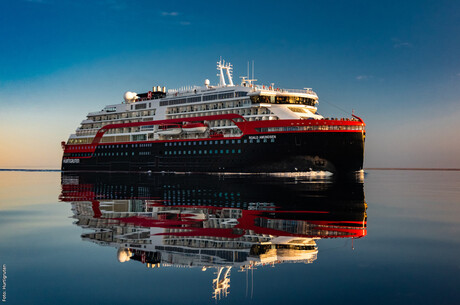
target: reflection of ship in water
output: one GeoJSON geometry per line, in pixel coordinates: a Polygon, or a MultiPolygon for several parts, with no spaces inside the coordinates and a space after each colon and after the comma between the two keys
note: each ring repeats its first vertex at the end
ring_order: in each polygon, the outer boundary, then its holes
{"type": "Polygon", "coordinates": [[[62,175],[62,201],[71,202],[77,225],[93,231],[82,235],[82,239],[117,248],[119,262],[138,261],[150,268],[163,266],[213,268],[217,269],[217,276],[213,283],[214,297],[219,298],[227,295],[230,284],[230,268],[236,268],[243,271],[253,270],[256,266],[275,265],[281,263],[310,263],[316,260],[318,251],[316,240],[326,238],[359,238],[366,235],[366,204],[364,200],[363,185],[359,183],[342,184],[262,178],[244,177],[225,177],[164,175],[166,176],[92,174],[62,175]]]}

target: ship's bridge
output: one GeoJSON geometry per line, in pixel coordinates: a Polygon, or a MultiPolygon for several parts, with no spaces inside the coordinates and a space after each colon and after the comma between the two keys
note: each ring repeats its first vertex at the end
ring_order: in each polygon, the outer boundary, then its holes
{"type": "Polygon", "coordinates": [[[249,93],[252,103],[257,104],[263,103],[272,104],[296,104],[309,106],[314,107],[318,103],[317,98],[309,97],[304,97],[296,95],[274,94],[268,94],[264,92],[258,93],[249,93]]]}
{"type": "Polygon", "coordinates": [[[262,86],[260,85],[254,86],[253,90],[248,94],[250,97],[253,103],[287,104],[293,104],[304,105],[308,106],[315,107],[318,102],[318,97],[316,93],[310,88],[306,88],[302,90],[296,89],[286,89],[274,88],[273,83],[272,86],[262,86]]]}

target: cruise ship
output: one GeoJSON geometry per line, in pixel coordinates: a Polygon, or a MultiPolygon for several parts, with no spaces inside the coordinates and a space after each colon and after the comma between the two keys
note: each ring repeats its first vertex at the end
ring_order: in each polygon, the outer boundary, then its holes
{"type": "Polygon", "coordinates": [[[242,77],[240,85],[233,82],[232,65],[221,60],[217,64],[219,85],[211,85],[207,78],[202,86],[193,86],[168,90],[164,87],[156,86],[146,93],[125,92],[123,102],[106,106],[101,111],[91,112],[67,141],[61,143],[63,150],[62,171],[133,171],[209,173],[292,173],[296,174],[318,172],[339,174],[362,171],[364,158],[365,122],[354,114],[349,118],[326,118],[317,112],[318,96],[311,88],[298,89],[284,89],[276,87],[274,83],[267,85],[256,84],[254,78],[242,77]]]}

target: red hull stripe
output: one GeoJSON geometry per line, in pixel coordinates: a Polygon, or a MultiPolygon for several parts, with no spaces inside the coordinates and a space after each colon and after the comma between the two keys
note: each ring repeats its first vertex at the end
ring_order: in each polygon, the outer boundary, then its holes
{"type": "MultiPolygon", "coordinates": [[[[91,144],[65,145],[64,153],[79,152],[93,153],[99,145],[114,145],[155,143],[196,141],[204,141],[219,140],[223,139],[228,140],[241,139],[241,137],[213,137],[194,139],[164,140],[149,141],[113,142],[100,144],[101,139],[107,131],[112,129],[167,124],[176,124],[184,122],[223,120],[223,119],[230,120],[242,131],[243,135],[279,134],[284,133],[302,133],[347,132],[364,132],[365,124],[360,118],[360,121],[338,120],[270,120],[248,121],[238,114],[226,114],[219,115],[185,118],[142,122],[111,124],[102,127],[96,134],[91,144]],[[268,131],[260,132],[255,129],[258,128],[304,127],[305,127],[312,126],[362,126],[362,130],[341,130],[337,129],[325,130],[301,130],[279,131],[268,131]],[[238,122],[234,121],[237,119],[242,120],[238,122]]],[[[77,158],[92,158],[90,156],[77,158]]]]}

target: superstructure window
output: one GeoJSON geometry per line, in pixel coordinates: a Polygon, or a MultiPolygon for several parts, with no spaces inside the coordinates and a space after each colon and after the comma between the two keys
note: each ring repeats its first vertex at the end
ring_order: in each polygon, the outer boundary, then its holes
{"type": "Polygon", "coordinates": [[[300,113],[304,113],[306,112],[302,109],[304,108],[294,107],[288,107],[288,109],[294,112],[300,113]]]}
{"type": "Polygon", "coordinates": [[[141,109],[145,109],[147,108],[147,104],[145,103],[141,103],[143,104],[135,104],[135,108],[136,110],[141,109]]]}
{"type": "Polygon", "coordinates": [[[184,98],[180,99],[171,100],[169,101],[169,105],[173,105],[185,103],[186,101],[186,99],[184,98]]]}
{"type": "Polygon", "coordinates": [[[243,91],[239,91],[241,92],[235,92],[235,97],[242,97],[247,95],[247,92],[243,91]]]}
{"type": "Polygon", "coordinates": [[[223,93],[218,95],[218,98],[221,99],[225,99],[232,98],[234,97],[233,92],[229,92],[231,93],[223,93]]]}
{"type": "Polygon", "coordinates": [[[178,99],[162,101],[160,102],[160,106],[174,105],[186,103],[186,99],[184,98],[180,99],[178,99]]]}
{"type": "Polygon", "coordinates": [[[203,97],[203,101],[215,100],[217,99],[217,95],[215,94],[213,95],[204,95],[203,97]]]}
{"type": "Polygon", "coordinates": [[[201,96],[199,96],[195,97],[187,98],[187,103],[192,103],[201,101],[201,96]]]}
{"type": "Polygon", "coordinates": [[[256,104],[261,103],[283,104],[299,104],[303,105],[314,106],[315,104],[315,100],[311,98],[308,98],[296,96],[272,96],[256,95],[250,97],[252,102],[256,104]]]}

